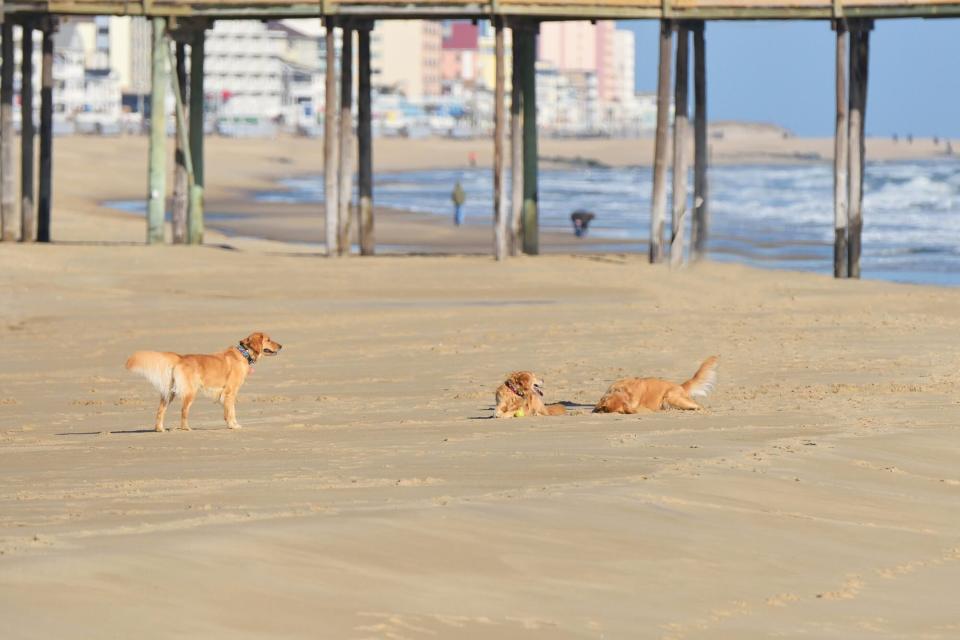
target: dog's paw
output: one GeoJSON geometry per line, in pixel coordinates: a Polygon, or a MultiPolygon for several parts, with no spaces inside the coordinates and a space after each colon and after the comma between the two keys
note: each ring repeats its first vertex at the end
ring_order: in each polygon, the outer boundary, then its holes
{"type": "Polygon", "coordinates": [[[228,428],[233,429],[240,429],[243,427],[238,423],[234,423],[232,424],[228,424],[228,428]]]}

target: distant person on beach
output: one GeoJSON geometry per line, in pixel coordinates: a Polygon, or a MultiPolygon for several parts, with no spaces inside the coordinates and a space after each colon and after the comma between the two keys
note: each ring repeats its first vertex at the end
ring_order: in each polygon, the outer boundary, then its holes
{"type": "Polygon", "coordinates": [[[577,210],[570,215],[576,237],[582,237],[587,234],[589,223],[595,218],[595,214],[593,213],[581,210],[577,210]]]}
{"type": "Polygon", "coordinates": [[[456,226],[460,226],[464,221],[463,207],[466,197],[465,192],[459,180],[455,184],[451,196],[452,201],[454,205],[454,222],[456,226]]]}

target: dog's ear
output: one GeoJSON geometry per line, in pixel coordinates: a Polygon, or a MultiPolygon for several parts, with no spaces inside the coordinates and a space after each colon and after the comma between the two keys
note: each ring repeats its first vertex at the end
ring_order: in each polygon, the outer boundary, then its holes
{"type": "Polygon", "coordinates": [[[258,356],[262,355],[263,350],[264,336],[261,332],[256,332],[249,335],[248,337],[241,341],[241,344],[258,356]]]}
{"type": "Polygon", "coordinates": [[[536,379],[535,374],[525,371],[515,373],[515,381],[521,388],[528,389],[532,389],[536,379]]]}

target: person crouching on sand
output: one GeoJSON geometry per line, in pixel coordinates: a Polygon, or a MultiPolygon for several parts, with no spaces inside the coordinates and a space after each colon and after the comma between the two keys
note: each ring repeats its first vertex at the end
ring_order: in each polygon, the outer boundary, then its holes
{"type": "Polygon", "coordinates": [[[454,205],[454,222],[456,226],[460,226],[464,221],[463,207],[466,197],[465,192],[459,180],[455,184],[451,196],[452,201],[454,205]]]}

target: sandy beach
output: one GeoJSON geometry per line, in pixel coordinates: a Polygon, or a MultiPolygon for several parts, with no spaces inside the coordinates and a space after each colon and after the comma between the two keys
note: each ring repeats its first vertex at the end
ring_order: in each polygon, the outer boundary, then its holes
{"type": "MultiPolygon", "coordinates": [[[[960,290],[857,281],[709,263],[676,272],[626,255],[551,255],[497,263],[483,256],[324,259],[302,246],[209,234],[206,247],[142,246],[143,220],[102,208],[101,200],[140,197],[145,176],[143,140],[59,139],[54,245],[0,244],[0,336],[5,346],[0,372],[0,638],[454,638],[742,639],[747,638],[957,638],[960,628],[953,589],[960,578],[960,412],[960,290]],[[285,344],[281,355],[259,364],[239,396],[239,432],[224,428],[219,405],[199,400],[190,416],[194,432],[150,432],[157,399],[149,384],[123,370],[124,359],[137,348],[212,353],[259,328],[285,344]],[[609,382],[626,375],[690,376],[703,356],[721,355],[720,382],[705,411],[622,416],[589,413],[609,382]],[[510,370],[530,368],[544,377],[546,400],[568,402],[569,416],[491,420],[494,389],[510,370]]],[[[210,202],[242,201],[245,191],[269,186],[272,177],[319,170],[319,142],[211,141],[210,202]]],[[[382,239],[414,221],[382,217],[382,239]]],[[[418,232],[444,243],[442,225],[427,220],[418,232]]]]}

